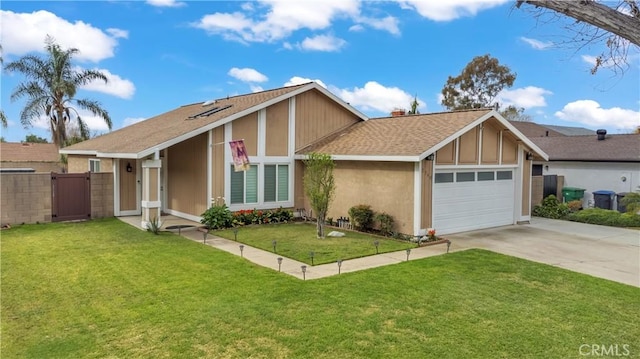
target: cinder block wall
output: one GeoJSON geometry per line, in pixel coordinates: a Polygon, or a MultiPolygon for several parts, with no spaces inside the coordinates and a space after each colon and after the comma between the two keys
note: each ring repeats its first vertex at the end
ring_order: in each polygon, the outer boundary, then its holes
{"type": "Polygon", "coordinates": [[[45,222],[51,222],[51,173],[23,173],[21,174],[2,174],[0,178],[1,197],[0,202],[1,220],[2,224],[15,224],[45,222]]]}
{"type": "MultiPolygon", "coordinates": [[[[2,225],[9,224],[36,223],[51,222],[52,217],[51,188],[51,173],[18,173],[14,174],[0,174],[0,221],[2,225]]],[[[101,218],[113,216],[114,201],[113,186],[113,173],[91,173],[91,212],[92,218],[101,218]]]]}
{"type": "Polygon", "coordinates": [[[114,216],[114,204],[113,181],[113,173],[91,173],[91,214],[92,218],[102,218],[114,216]]]}

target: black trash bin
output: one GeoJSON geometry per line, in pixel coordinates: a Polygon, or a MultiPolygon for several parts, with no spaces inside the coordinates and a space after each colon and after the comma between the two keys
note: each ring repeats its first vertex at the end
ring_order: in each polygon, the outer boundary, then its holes
{"type": "Polygon", "coordinates": [[[611,210],[613,207],[613,200],[616,193],[614,191],[605,190],[601,190],[593,192],[594,198],[594,207],[599,208],[611,210]]]}
{"type": "Polygon", "coordinates": [[[620,192],[622,193],[617,193],[617,199],[616,197],[617,203],[617,208],[618,212],[625,213],[626,211],[626,206],[620,201],[629,193],[627,192],[620,192]]]}

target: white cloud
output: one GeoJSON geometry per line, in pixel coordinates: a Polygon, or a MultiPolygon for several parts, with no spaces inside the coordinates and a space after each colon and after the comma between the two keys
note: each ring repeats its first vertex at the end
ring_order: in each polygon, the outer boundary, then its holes
{"type": "Polygon", "coordinates": [[[308,37],[304,39],[300,45],[301,48],[308,51],[314,51],[335,52],[339,50],[346,45],[346,41],[342,39],[335,37],[331,35],[318,35],[311,38],[308,37]]]}
{"type": "Polygon", "coordinates": [[[42,10],[29,13],[17,13],[10,11],[0,10],[0,23],[2,23],[2,43],[4,54],[21,56],[33,51],[44,52],[44,41],[46,36],[51,35],[62,48],[76,48],[81,51],[74,57],[79,60],[96,62],[114,56],[114,50],[118,43],[117,38],[125,38],[129,35],[125,30],[110,28],[104,31],[82,21],[70,22],[50,12],[42,10]]]}
{"type": "Polygon", "coordinates": [[[546,105],[545,95],[552,95],[552,92],[535,86],[527,86],[527,87],[510,90],[504,90],[499,93],[497,97],[498,102],[502,105],[505,106],[513,105],[519,108],[523,108],[527,109],[535,107],[545,107],[546,105]]]}
{"type": "Polygon", "coordinates": [[[122,128],[123,127],[129,126],[131,125],[146,120],[146,118],[141,117],[131,118],[133,117],[128,117],[123,120],[122,128]]]}
{"type": "Polygon", "coordinates": [[[159,7],[181,7],[186,5],[186,3],[174,0],[148,0],[145,2],[149,5],[159,7]]]}
{"type": "Polygon", "coordinates": [[[544,42],[534,39],[524,37],[520,37],[521,40],[528,44],[533,48],[537,50],[543,50],[553,46],[553,42],[544,42]]]}
{"type": "Polygon", "coordinates": [[[94,69],[101,72],[107,77],[108,82],[105,85],[104,81],[97,80],[85,85],[81,86],[82,89],[86,90],[99,92],[111,95],[125,99],[129,99],[132,98],[135,92],[135,86],[130,80],[124,79],[117,75],[113,74],[109,71],[105,69],[94,69]]]}
{"type": "Polygon", "coordinates": [[[251,83],[250,88],[253,93],[258,92],[264,91],[264,88],[261,86],[253,84],[252,85],[251,83]]]}
{"type": "Polygon", "coordinates": [[[245,43],[256,42],[276,42],[287,38],[297,31],[304,29],[315,31],[329,29],[335,19],[344,18],[352,19],[356,24],[362,23],[377,29],[399,34],[398,20],[391,16],[378,19],[361,16],[360,10],[361,0],[294,1],[268,0],[260,0],[253,4],[245,3],[241,5],[243,12],[224,13],[218,12],[206,15],[199,20],[191,24],[191,26],[205,30],[208,34],[219,35],[226,39],[245,43]]]}
{"type": "Polygon", "coordinates": [[[349,31],[355,32],[359,32],[364,31],[364,26],[361,24],[355,24],[349,28],[349,31]]]}
{"type": "Polygon", "coordinates": [[[238,68],[234,67],[228,71],[228,75],[229,75],[241,81],[246,82],[264,82],[268,81],[268,77],[254,69],[250,68],[238,68]]]}
{"type": "MultiPolygon", "coordinates": [[[[357,22],[363,23],[377,30],[383,30],[388,32],[394,35],[400,35],[400,31],[398,26],[399,20],[392,16],[388,16],[383,18],[377,18],[361,17],[357,18],[357,22]]],[[[360,25],[360,28],[355,27],[355,30],[353,25],[349,30],[352,31],[357,31],[362,30],[362,25],[360,25]]]]}
{"type": "Polygon", "coordinates": [[[624,109],[617,107],[606,109],[601,107],[598,102],[591,100],[579,100],[566,104],[562,110],[555,113],[555,116],[562,120],[584,124],[590,127],[606,127],[620,129],[636,129],[640,124],[640,112],[628,109],[624,109]]]}
{"type": "Polygon", "coordinates": [[[511,0],[449,0],[445,1],[439,0],[434,1],[416,0],[396,0],[403,9],[408,9],[417,11],[420,15],[434,21],[449,21],[466,16],[475,16],[479,11],[502,5],[511,0]]]}
{"type": "Polygon", "coordinates": [[[282,86],[291,86],[308,83],[311,82],[315,82],[321,86],[327,89],[327,85],[322,81],[318,79],[313,79],[305,78],[297,76],[295,76],[291,78],[282,86]]]}
{"type": "MultiPolygon", "coordinates": [[[[389,114],[394,108],[407,108],[413,100],[414,96],[396,87],[386,87],[374,81],[369,81],[361,88],[356,87],[352,89],[342,89],[331,87],[330,90],[349,104],[364,111],[375,111],[389,114]]],[[[420,110],[424,110],[426,107],[423,101],[418,99],[420,110]]]]}

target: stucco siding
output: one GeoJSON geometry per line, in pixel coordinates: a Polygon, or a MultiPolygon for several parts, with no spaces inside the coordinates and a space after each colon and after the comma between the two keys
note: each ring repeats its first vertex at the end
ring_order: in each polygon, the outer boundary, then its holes
{"type": "Polygon", "coordinates": [[[334,102],[318,91],[312,90],[300,94],[295,97],[295,115],[296,119],[295,134],[295,149],[298,150],[323,137],[359,121],[359,118],[339,105],[334,102]]]}
{"type": "Polygon", "coordinates": [[[100,173],[113,173],[113,159],[109,158],[98,158],[94,156],[68,155],[67,168],[67,173],[83,173],[89,171],[89,159],[93,159],[100,160],[100,173]]]}
{"type": "Polygon", "coordinates": [[[361,204],[370,205],[376,213],[385,212],[394,217],[396,231],[408,234],[413,233],[414,183],[414,163],[406,162],[373,162],[337,161],[334,173],[336,188],[335,196],[327,216],[336,219],[342,216],[348,216],[348,210],[353,206],[361,204]]]}
{"type": "Polygon", "coordinates": [[[265,152],[267,156],[288,156],[288,132],[289,100],[285,100],[266,108],[266,147],[265,152]]]}
{"type": "Polygon", "coordinates": [[[200,216],[206,209],[207,205],[207,155],[208,133],[203,134],[180,143],[169,148],[168,155],[167,208],[176,211],[196,216],[200,216]]]}

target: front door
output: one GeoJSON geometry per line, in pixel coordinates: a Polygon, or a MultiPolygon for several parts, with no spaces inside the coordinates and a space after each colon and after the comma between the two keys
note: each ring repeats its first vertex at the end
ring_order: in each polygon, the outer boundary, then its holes
{"type": "Polygon", "coordinates": [[[141,195],[141,182],[139,164],[137,160],[133,159],[120,159],[118,167],[119,185],[119,211],[121,216],[134,215],[141,215],[140,201],[141,195]]]}

